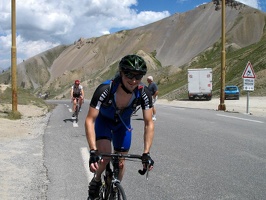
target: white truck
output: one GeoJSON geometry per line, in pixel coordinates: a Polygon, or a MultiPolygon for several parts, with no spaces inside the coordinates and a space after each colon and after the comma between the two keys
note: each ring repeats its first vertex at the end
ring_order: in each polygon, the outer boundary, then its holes
{"type": "Polygon", "coordinates": [[[211,100],[212,96],[212,68],[200,68],[198,69],[188,69],[188,96],[189,100],[200,99],[205,98],[203,99],[210,100],[211,100]]]}

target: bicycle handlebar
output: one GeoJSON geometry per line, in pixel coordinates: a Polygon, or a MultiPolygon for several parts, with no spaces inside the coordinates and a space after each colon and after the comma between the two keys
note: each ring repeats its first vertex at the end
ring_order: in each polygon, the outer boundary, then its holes
{"type": "MultiPolygon", "coordinates": [[[[133,154],[124,154],[118,153],[120,154],[112,153],[100,153],[98,156],[99,160],[101,160],[103,156],[104,157],[109,157],[113,158],[111,157],[124,158],[129,158],[142,160],[142,156],[141,155],[133,154]]],[[[143,166],[143,169],[138,170],[138,172],[140,175],[144,175],[147,171],[147,169],[151,163],[150,162],[149,160],[146,164],[147,164],[147,166],[145,169],[143,166]]],[[[148,173],[147,174],[148,176],[148,173]]]]}

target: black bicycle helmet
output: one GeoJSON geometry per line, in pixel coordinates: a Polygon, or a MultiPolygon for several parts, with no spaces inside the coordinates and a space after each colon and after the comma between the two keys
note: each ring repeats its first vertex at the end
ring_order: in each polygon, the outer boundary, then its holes
{"type": "Polygon", "coordinates": [[[137,55],[128,55],[124,57],[123,57],[120,62],[119,65],[119,70],[122,71],[130,71],[137,72],[143,75],[145,75],[147,71],[147,68],[146,63],[143,58],[137,55]]]}

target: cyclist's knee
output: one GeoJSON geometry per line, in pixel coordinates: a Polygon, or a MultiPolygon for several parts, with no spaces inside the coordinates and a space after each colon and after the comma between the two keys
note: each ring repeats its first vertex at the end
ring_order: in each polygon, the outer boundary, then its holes
{"type": "Polygon", "coordinates": [[[101,161],[101,165],[102,165],[106,166],[110,161],[110,159],[109,158],[105,158],[104,158],[102,163],[101,161]]]}
{"type": "Polygon", "coordinates": [[[119,159],[119,168],[122,169],[124,168],[125,163],[125,159],[119,159]]]}

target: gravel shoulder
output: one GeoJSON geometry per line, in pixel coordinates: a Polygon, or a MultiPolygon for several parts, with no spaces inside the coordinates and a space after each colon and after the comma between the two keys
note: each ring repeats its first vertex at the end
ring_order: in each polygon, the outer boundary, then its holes
{"type": "MultiPolygon", "coordinates": [[[[45,195],[46,187],[49,181],[47,176],[43,158],[43,137],[44,131],[48,123],[50,117],[50,113],[43,109],[32,105],[22,106],[24,105],[18,105],[18,110],[23,116],[23,118],[19,120],[11,120],[0,118],[0,195],[0,199],[46,199],[45,195]]],[[[225,100],[226,112],[234,112],[248,114],[262,117],[266,117],[266,97],[249,97],[249,113],[247,113],[247,97],[241,97],[240,100],[225,100]]],[[[157,102],[157,104],[169,105],[181,107],[217,110],[221,100],[215,98],[210,101],[168,101],[160,98],[157,102]]],[[[11,105],[0,105],[0,110],[11,109],[11,105]]]]}
{"type": "MultiPolygon", "coordinates": [[[[49,119],[50,115],[47,110],[31,105],[18,105],[18,111],[20,111],[23,116],[21,120],[11,120],[0,118],[0,192],[0,199],[46,199],[45,195],[46,187],[48,180],[46,174],[46,170],[43,159],[43,135],[49,119]]],[[[1,111],[7,107],[11,107],[11,105],[1,105],[0,108],[1,111]]]]}
{"type": "MultiPolygon", "coordinates": [[[[249,101],[246,96],[242,96],[239,100],[225,100],[224,103],[226,107],[225,113],[226,112],[233,112],[246,114],[263,117],[266,117],[266,97],[249,97],[249,101]]],[[[187,108],[196,108],[203,109],[218,110],[218,107],[220,103],[220,99],[218,98],[214,98],[210,101],[197,100],[193,101],[186,100],[180,101],[169,101],[164,99],[160,99],[155,103],[169,105],[187,108]]]]}

